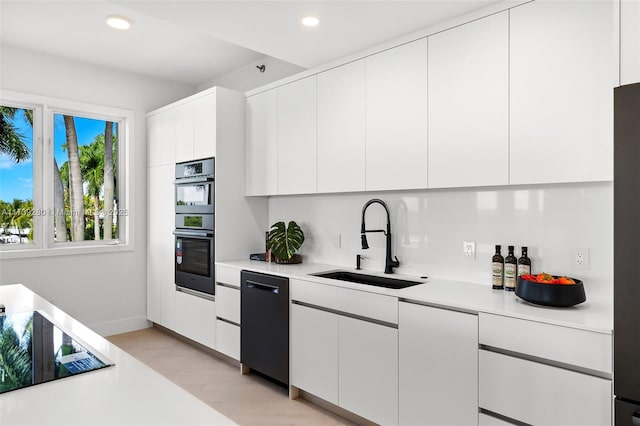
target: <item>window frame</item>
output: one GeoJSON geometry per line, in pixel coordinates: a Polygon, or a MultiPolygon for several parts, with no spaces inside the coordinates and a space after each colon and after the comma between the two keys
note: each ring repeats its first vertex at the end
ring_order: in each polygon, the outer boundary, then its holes
{"type": "Polygon", "coordinates": [[[47,212],[47,215],[33,215],[34,239],[32,244],[0,245],[0,259],[25,258],[47,256],[72,255],[130,251],[134,249],[133,231],[134,213],[131,208],[131,200],[133,152],[131,145],[134,135],[134,113],[130,110],[16,92],[0,90],[0,104],[20,108],[30,109],[34,111],[33,136],[33,202],[34,210],[47,212]],[[96,240],[54,242],[54,217],[53,213],[54,203],[53,185],[54,131],[54,114],[63,114],[117,122],[118,144],[117,169],[118,210],[127,214],[118,216],[118,238],[113,240],[96,240]]]}

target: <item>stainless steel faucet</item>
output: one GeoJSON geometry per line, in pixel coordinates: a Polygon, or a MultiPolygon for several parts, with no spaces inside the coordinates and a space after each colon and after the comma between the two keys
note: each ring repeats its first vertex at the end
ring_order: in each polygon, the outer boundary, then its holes
{"type": "Polygon", "coordinates": [[[361,237],[362,249],[368,249],[369,247],[366,236],[366,233],[373,232],[381,232],[385,234],[386,238],[386,249],[385,270],[384,272],[388,274],[393,273],[393,268],[398,267],[400,263],[397,257],[392,258],[391,249],[390,213],[386,203],[379,199],[372,199],[367,201],[363,207],[362,213],[361,232],[361,237]],[[387,225],[386,230],[367,230],[365,224],[365,214],[368,207],[373,203],[381,204],[385,209],[387,217],[387,225]]]}

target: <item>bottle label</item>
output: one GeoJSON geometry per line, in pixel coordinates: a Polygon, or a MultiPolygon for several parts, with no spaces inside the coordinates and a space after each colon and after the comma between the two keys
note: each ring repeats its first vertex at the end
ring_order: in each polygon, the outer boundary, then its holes
{"type": "Polygon", "coordinates": [[[491,265],[491,283],[495,286],[503,287],[504,283],[502,276],[503,269],[502,264],[501,262],[493,262],[491,265]]]}
{"type": "Polygon", "coordinates": [[[503,285],[503,264],[500,262],[493,262],[492,265],[492,285],[502,287],[503,285]]]}
{"type": "Polygon", "coordinates": [[[519,277],[522,275],[527,275],[531,274],[531,269],[530,265],[519,264],[517,267],[517,276],[519,277]]]}
{"type": "Polygon", "coordinates": [[[505,287],[511,288],[515,288],[516,282],[516,272],[517,272],[515,264],[505,264],[504,269],[504,279],[505,287]]]}

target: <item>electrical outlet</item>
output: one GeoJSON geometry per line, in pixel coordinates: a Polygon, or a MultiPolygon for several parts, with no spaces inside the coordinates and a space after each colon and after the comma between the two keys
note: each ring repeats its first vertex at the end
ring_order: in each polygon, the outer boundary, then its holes
{"type": "Polygon", "coordinates": [[[574,252],[574,258],[573,262],[575,270],[585,270],[589,269],[589,249],[585,247],[577,247],[574,252]]]}
{"type": "Polygon", "coordinates": [[[335,247],[336,248],[341,248],[341,234],[339,233],[337,234],[335,234],[333,244],[335,247]]]}
{"type": "Polygon", "coordinates": [[[463,252],[465,256],[471,259],[475,259],[475,242],[465,241],[463,241],[463,252]]]}

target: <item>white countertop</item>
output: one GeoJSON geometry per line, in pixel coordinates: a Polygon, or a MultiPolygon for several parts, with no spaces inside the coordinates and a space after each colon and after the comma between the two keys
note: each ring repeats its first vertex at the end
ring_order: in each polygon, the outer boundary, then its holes
{"type": "Polygon", "coordinates": [[[0,426],[25,425],[192,425],[232,425],[236,423],[129,355],[24,286],[16,284],[0,286],[0,302],[6,306],[7,313],[41,311],[57,326],[84,345],[101,359],[105,359],[116,365],[0,394],[0,426]]]}
{"type": "Polygon", "coordinates": [[[613,304],[605,301],[590,300],[587,293],[587,301],[573,307],[563,308],[548,307],[531,304],[517,297],[514,293],[501,290],[493,290],[490,285],[435,278],[423,280],[416,276],[393,274],[395,278],[424,281],[425,283],[399,290],[390,289],[317,277],[308,274],[339,269],[367,274],[385,276],[383,273],[324,264],[306,263],[289,265],[247,260],[217,262],[215,264],[284,276],[296,279],[310,280],[320,283],[393,296],[406,300],[471,312],[483,312],[593,331],[612,335],[613,323],[613,304]]]}

